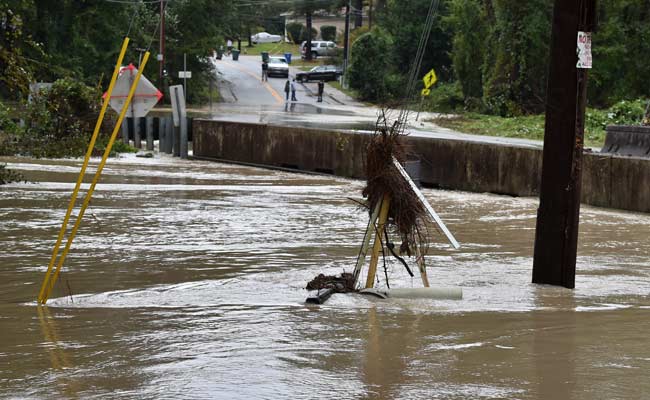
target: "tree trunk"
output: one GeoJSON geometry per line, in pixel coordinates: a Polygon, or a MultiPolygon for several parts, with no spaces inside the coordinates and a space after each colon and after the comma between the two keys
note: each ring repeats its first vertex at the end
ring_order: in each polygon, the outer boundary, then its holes
{"type": "Polygon", "coordinates": [[[362,26],[363,18],[363,11],[362,13],[363,7],[363,0],[355,0],[354,10],[355,14],[355,29],[360,27],[362,26]]]}
{"type": "Polygon", "coordinates": [[[312,60],[311,46],[312,38],[312,12],[309,8],[306,12],[306,23],[307,37],[305,47],[306,47],[305,52],[305,58],[308,62],[312,60]]]}

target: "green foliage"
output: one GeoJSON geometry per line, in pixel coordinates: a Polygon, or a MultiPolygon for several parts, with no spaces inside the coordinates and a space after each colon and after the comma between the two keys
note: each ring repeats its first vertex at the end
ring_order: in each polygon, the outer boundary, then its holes
{"type": "MultiPolygon", "coordinates": [[[[307,30],[306,26],[303,26],[300,32],[300,36],[301,42],[303,41],[307,41],[308,39],[307,30]]],[[[317,40],[318,31],[314,28],[312,28],[311,31],[311,40],[317,40]]]]}
{"type": "Polygon", "coordinates": [[[591,103],[600,106],[607,106],[615,103],[623,99],[631,99],[643,97],[650,97],[650,65],[647,61],[647,56],[650,52],[650,5],[647,0],[607,0],[598,2],[598,27],[594,35],[593,44],[594,67],[590,72],[588,92],[591,103]]]}
{"type": "MultiPolygon", "coordinates": [[[[0,154],[20,154],[38,157],[75,157],[83,155],[86,151],[89,139],[94,129],[101,105],[101,92],[96,88],[89,87],[77,81],[65,78],[56,81],[50,89],[45,89],[34,96],[31,102],[26,105],[24,114],[26,125],[24,129],[16,128],[10,132],[1,147],[0,154]]],[[[106,117],[103,126],[105,137],[115,123],[106,117]]]]}
{"type": "Polygon", "coordinates": [[[295,22],[291,22],[293,23],[288,23],[286,26],[287,33],[289,37],[293,42],[293,43],[297,44],[301,43],[301,34],[305,27],[303,24],[295,22]]]}
{"type": "Polygon", "coordinates": [[[28,92],[29,84],[33,78],[33,62],[25,55],[30,51],[37,54],[42,55],[39,47],[31,38],[25,29],[22,15],[31,9],[31,1],[12,1],[11,5],[5,1],[0,1],[0,96],[19,98],[28,92]]]}
{"type": "MultiPolygon", "coordinates": [[[[417,52],[418,44],[424,28],[428,10],[431,3],[429,0],[414,0],[408,1],[388,0],[385,12],[380,14],[379,22],[381,26],[390,36],[393,44],[390,55],[400,74],[406,75],[411,68],[417,52]]],[[[434,20],[421,67],[417,74],[421,77],[434,67],[440,80],[449,80],[452,76],[451,61],[449,55],[451,51],[451,38],[450,33],[443,25],[441,16],[448,15],[448,2],[441,1],[439,5],[437,15],[434,20]]]]}
{"type": "Polygon", "coordinates": [[[349,43],[354,44],[358,38],[366,33],[367,33],[371,30],[366,26],[362,26],[355,29],[350,32],[349,37],[349,43]]]}
{"type": "Polygon", "coordinates": [[[371,101],[384,100],[389,94],[389,83],[394,79],[391,75],[391,68],[394,64],[389,54],[391,47],[390,37],[383,31],[378,29],[367,33],[359,37],[352,46],[350,65],[348,71],[348,81],[351,88],[357,90],[362,100],[367,100],[371,101]]]}
{"type": "Polygon", "coordinates": [[[629,101],[623,100],[604,110],[588,109],[586,113],[585,122],[585,130],[587,135],[600,131],[604,132],[607,125],[640,125],[644,117],[645,109],[648,101],[644,99],[637,99],[639,100],[629,101]]]}
{"type": "MultiPolygon", "coordinates": [[[[11,117],[11,110],[0,101],[0,135],[5,135],[3,136],[13,135],[19,132],[19,128],[18,126],[11,117]]],[[[0,142],[2,141],[2,137],[0,136],[0,142]]]]}
{"type": "Polygon", "coordinates": [[[328,25],[322,25],[320,28],[321,39],[327,41],[335,41],[336,39],[336,33],[337,31],[336,26],[328,25]]]}
{"type": "Polygon", "coordinates": [[[32,102],[28,104],[26,117],[27,133],[36,137],[58,139],[83,135],[93,131],[101,105],[101,92],[96,88],[92,88],[72,79],[65,78],[56,81],[50,89],[46,89],[33,97],[32,102]]]}
{"type": "Polygon", "coordinates": [[[423,107],[427,110],[442,113],[447,113],[461,111],[464,109],[465,103],[460,83],[458,81],[450,83],[439,83],[432,87],[430,95],[425,97],[424,100],[423,107]]]}
{"type": "Polygon", "coordinates": [[[284,24],[285,22],[284,17],[278,16],[274,16],[272,17],[268,17],[263,19],[263,25],[264,31],[269,32],[267,33],[273,34],[284,35],[284,24]]]}
{"type": "Polygon", "coordinates": [[[495,0],[494,5],[494,14],[486,19],[490,26],[487,42],[494,46],[484,59],[484,102],[489,112],[503,116],[514,116],[543,111],[544,105],[551,24],[552,2],[548,0],[533,0],[525,2],[517,0],[495,0]]]}
{"type": "Polygon", "coordinates": [[[543,140],[544,134],[544,114],[515,117],[502,117],[471,113],[458,116],[436,118],[433,122],[441,126],[461,132],[468,133],[491,136],[506,137],[536,140],[543,140]]]}
{"type": "Polygon", "coordinates": [[[454,34],[452,41],[453,50],[451,55],[455,76],[460,85],[464,99],[471,103],[479,102],[483,95],[483,79],[481,66],[485,57],[485,43],[486,27],[484,21],[484,17],[479,0],[451,0],[450,5],[450,15],[444,19],[445,24],[454,34]]]}

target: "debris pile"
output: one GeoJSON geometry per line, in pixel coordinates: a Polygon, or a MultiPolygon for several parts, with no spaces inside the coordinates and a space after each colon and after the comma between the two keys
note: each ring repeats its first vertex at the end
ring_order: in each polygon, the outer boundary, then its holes
{"type": "Polygon", "coordinates": [[[393,157],[402,162],[406,160],[407,156],[406,151],[400,141],[403,129],[402,123],[398,120],[390,124],[384,112],[376,124],[375,132],[371,139],[367,149],[366,158],[366,173],[367,181],[366,186],[363,190],[363,196],[367,198],[370,210],[374,209],[386,194],[391,200],[387,225],[388,229],[396,232],[402,240],[401,253],[411,255],[415,246],[424,246],[426,236],[426,210],[424,206],[407,182],[394,165],[393,157]]]}
{"type": "Polygon", "coordinates": [[[344,272],[339,276],[327,276],[323,274],[320,274],[307,284],[306,289],[311,290],[331,289],[337,293],[343,293],[356,292],[354,278],[353,274],[344,272]]]}

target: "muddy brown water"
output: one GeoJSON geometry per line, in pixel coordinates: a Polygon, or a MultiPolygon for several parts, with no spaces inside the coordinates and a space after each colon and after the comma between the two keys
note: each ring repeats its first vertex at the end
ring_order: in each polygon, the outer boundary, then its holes
{"type": "MultiPolygon", "coordinates": [[[[333,274],[353,267],[367,218],[347,197],[359,197],[363,182],[172,158],[137,159],[131,156],[110,161],[48,306],[37,307],[35,301],[81,161],[2,158],[32,182],[0,185],[0,398],[38,398],[401,399],[643,399],[650,394],[650,315],[649,216],[584,207],[582,213],[576,290],[530,284],[537,200],[425,189],[425,194],[463,246],[453,251],[438,234],[427,261],[432,284],[462,286],[464,300],[383,300],[353,295],[335,295],[323,306],[304,305],[306,282],[320,272],[333,274]]],[[[390,284],[395,287],[420,287],[399,265],[389,259],[390,284]]]]}

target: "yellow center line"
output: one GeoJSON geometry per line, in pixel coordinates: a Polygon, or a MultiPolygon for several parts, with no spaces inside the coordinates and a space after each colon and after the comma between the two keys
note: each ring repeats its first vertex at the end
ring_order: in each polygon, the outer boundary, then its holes
{"type": "MultiPolygon", "coordinates": [[[[279,104],[285,103],[283,97],[267,82],[262,82],[263,86],[267,89],[279,104]]],[[[260,79],[260,76],[252,72],[247,68],[243,66],[237,64],[231,63],[223,63],[223,65],[229,66],[237,69],[251,76],[256,79],[260,79]]]]}

